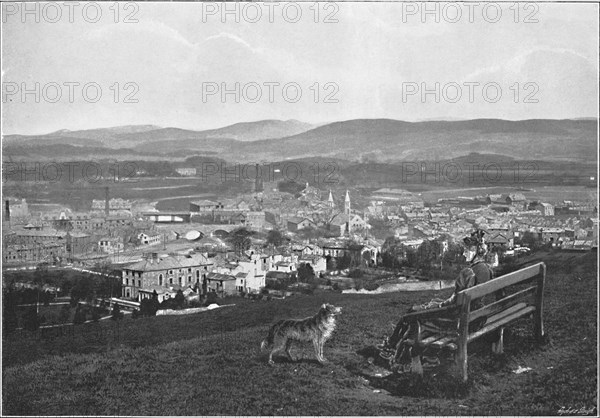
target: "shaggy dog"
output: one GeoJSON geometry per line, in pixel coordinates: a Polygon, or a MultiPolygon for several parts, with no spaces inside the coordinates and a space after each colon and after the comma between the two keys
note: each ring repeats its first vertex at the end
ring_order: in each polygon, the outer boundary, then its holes
{"type": "Polygon", "coordinates": [[[336,326],[336,315],[341,314],[342,307],[336,307],[330,304],[323,304],[315,316],[302,319],[295,319],[281,320],[277,322],[270,328],[269,333],[266,339],[262,341],[261,348],[263,351],[272,346],[269,356],[269,365],[275,364],[272,358],[274,353],[285,349],[288,358],[293,361],[290,351],[293,341],[312,341],[317,359],[321,364],[327,361],[324,357],[323,352],[324,343],[330,338],[336,326]]]}

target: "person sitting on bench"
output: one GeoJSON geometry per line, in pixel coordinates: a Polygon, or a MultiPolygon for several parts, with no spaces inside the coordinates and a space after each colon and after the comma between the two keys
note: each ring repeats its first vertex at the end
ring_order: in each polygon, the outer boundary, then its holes
{"type": "MultiPolygon", "coordinates": [[[[452,305],[455,303],[457,295],[461,291],[493,279],[493,271],[490,266],[486,263],[485,258],[488,252],[484,237],[485,231],[477,230],[463,240],[465,246],[463,254],[466,260],[471,265],[461,270],[455,282],[455,288],[453,293],[447,300],[433,300],[425,304],[413,306],[409,309],[407,313],[435,308],[439,308],[452,305]]],[[[383,343],[377,346],[380,351],[380,356],[385,359],[392,361],[402,361],[402,359],[408,357],[403,354],[409,351],[411,347],[406,347],[400,342],[407,339],[412,333],[411,324],[405,321],[403,316],[397,324],[391,336],[384,339],[383,343]]],[[[479,300],[473,300],[471,304],[472,309],[476,309],[484,304],[480,298],[479,300]]],[[[424,360],[429,363],[439,364],[439,359],[432,357],[424,356],[424,360]]]]}

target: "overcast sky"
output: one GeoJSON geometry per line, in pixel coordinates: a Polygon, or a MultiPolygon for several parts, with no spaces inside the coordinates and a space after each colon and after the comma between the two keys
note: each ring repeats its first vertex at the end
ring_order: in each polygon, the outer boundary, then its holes
{"type": "MultiPolygon", "coordinates": [[[[132,3],[126,11],[122,2],[116,17],[113,3],[102,3],[102,17],[94,24],[95,9],[75,7],[70,23],[68,7],[61,5],[62,17],[57,17],[55,8],[40,9],[40,22],[18,10],[2,8],[3,133],[45,133],[61,129],[82,129],[134,124],[150,124],[195,129],[209,129],[239,122],[266,119],[296,119],[312,123],[361,118],[390,118],[410,121],[443,118],[500,118],[511,119],[596,117],[598,101],[598,4],[540,4],[525,11],[523,2],[510,10],[506,4],[498,21],[495,9],[469,8],[464,4],[439,10],[439,23],[435,22],[436,14],[422,16],[423,3],[406,4],[382,3],[302,4],[302,15],[296,23],[296,8],[262,5],[229,4],[230,10],[238,9],[241,21],[235,23],[235,14],[221,16],[221,4],[169,3],[132,3]],[[103,92],[95,104],[83,99],[82,85],[96,82],[103,92]],[[240,103],[236,103],[234,94],[225,95],[224,104],[220,92],[203,97],[203,92],[224,85],[233,91],[240,82],[240,103]],[[35,94],[21,95],[22,85],[34,91],[36,82],[40,84],[39,104],[35,94]],[[438,82],[440,94],[420,95],[422,86],[434,91],[438,82]],[[138,103],[123,103],[128,94],[138,103]],[[61,99],[57,99],[56,85],[61,86],[61,99]],[[303,95],[298,99],[294,85],[300,88],[303,95]],[[128,15],[138,23],[124,23],[128,15]],[[71,82],[74,96],[69,98],[69,86],[71,82]],[[484,98],[483,87],[488,82],[488,91],[484,98]],[[282,87],[288,82],[288,90],[285,96],[282,87]],[[263,95],[257,99],[257,84],[263,95]]],[[[96,88],[88,86],[88,99],[94,99],[96,88]]]]}

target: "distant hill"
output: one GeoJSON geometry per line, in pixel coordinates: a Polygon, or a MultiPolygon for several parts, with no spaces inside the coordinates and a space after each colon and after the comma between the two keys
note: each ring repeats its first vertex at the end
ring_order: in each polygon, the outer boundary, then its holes
{"type": "Polygon", "coordinates": [[[269,140],[243,144],[236,148],[238,155],[262,155],[265,159],[286,158],[297,158],[312,155],[328,156],[356,160],[361,158],[377,161],[392,161],[416,159],[440,159],[453,158],[475,152],[486,154],[500,154],[519,159],[541,159],[587,161],[595,161],[597,153],[597,122],[588,120],[533,120],[513,121],[494,119],[482,119],[462,121],[444,121],[408,122],[386,119],[362,119],[333,123],[296,135],[275,141],[269,140]]]}
{"type": "Polygon", "coordinates": [[[285,137],[301,133],[313,128],[315,126],[296,120],[264,120],[254,122],[240,123],[216,129],[201,131],[187,130],[173,127],[163,128],[153,125],[133,125],[77,131],[61,130],[46,135],[6,135],[2,141],[6,144],[11,144],[18,141],[20,145],[57,144],[62,144],[78,146],[104,146],[112,148],[133,147],[143,144],[150,144],[154,148],[159,148],[167,145],[171,146],[171,141],[176,141],[178,149],[210,146],[212,140],[223,140],[251,141],[285,137]]]}
{"type": "Polygon", "coordinates": [[[314,128],[313,125],[295,120],[288,120],[284,121],[278,120],[261,120],[263,121],[239,123],[214,130],[202,131],[202,133],[211,138],[227,138],[242,141],[254,141],[258,140],[280,138],[294,135],[302,133],[314,128]]]}
{"type": "MultiPolygon", "coordinates": [[[[397,161],[451,159],[477,152],[483,154],[498,154],[517,159],[536,160],[553,160],[591,162],[597,159],[597,119],[582,118],[578,120],[557,120],[539,119],[516,121],[490,119],[408,122],[389,119],[359,119],[329,123],[318,127],[294,120],[266,120],[240,123],[217,129],[202,131],[187,130],[173,127],[161,128],[151,125],[129,126],[81,131],[59,131],[51,134],[34,136],[8,135],[3,138],[4,152],[10,155],[10,149],[18,144],[19,151],[44,145],[69,145],[79,147],[78,154],[85,154],[85,147],[96,148],[89,153],[97,153],[100,147],[116,149],[128,148],[139,154],[172,156],[190,153],[219,154],[227,160],[248,161],[277,161],[295,158],[323,157],[357,161],[392,162],[397,161]]],[[[55,147],[58,154],[53,157],[60,157],[60,147],[55,147]]]]}

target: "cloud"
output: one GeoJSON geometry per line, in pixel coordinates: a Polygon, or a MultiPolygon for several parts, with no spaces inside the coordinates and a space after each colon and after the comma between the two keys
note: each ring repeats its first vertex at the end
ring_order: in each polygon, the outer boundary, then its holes
{"type": "Polygon", "coordinates": [[[255,53],[260,53],[261,49],[256,48],[256,49],[251,46],[248,42],[241,38],[233,34],[224,32],[220,32],[219,34],[210,36],[205,39],[205,42],[208,42],[212,40],[219,39],[226,39],[231,40],[237,43],[242,45],[252,52],[255,53]]]}

